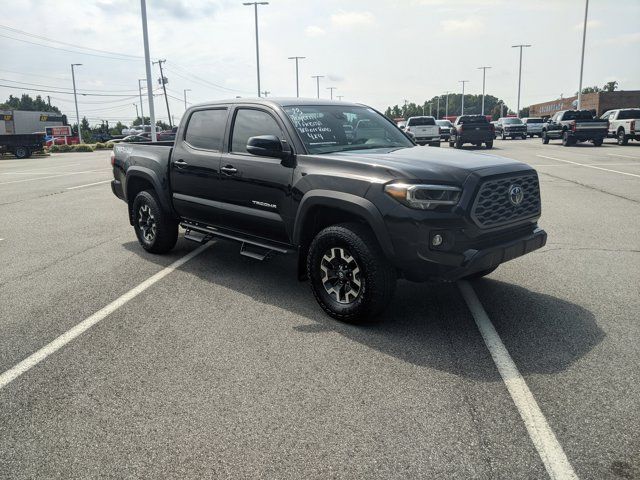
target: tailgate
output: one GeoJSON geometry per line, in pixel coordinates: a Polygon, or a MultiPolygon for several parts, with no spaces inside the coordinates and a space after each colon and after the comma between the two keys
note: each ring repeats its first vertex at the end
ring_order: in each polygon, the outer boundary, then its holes
{"type": "Polygon", "coordinates": [[[416,136],[425,137],[434,137],[439,135],[439,128],[436,124],[436,126],[411,126],[411,130],[416,136]]]}
{"type": "Polygon", "coordinates": [[[596,131],[601,130],[608,131],[608,122],[604,121],[597,121],[593,122],[583,121],[577,121],[575,126],[576,131],[596,131]]]}

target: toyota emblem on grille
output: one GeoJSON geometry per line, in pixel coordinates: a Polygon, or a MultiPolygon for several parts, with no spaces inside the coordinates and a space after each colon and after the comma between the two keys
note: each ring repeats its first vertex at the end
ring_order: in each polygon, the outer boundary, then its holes
{"type": "Polygon", "coordinates": [[[524,193],[522,189],[519,185],[514,184],[509,187],[508,193],[509,201],[515,206],[519,206],[522,202],[524,197],[524,193]]]}

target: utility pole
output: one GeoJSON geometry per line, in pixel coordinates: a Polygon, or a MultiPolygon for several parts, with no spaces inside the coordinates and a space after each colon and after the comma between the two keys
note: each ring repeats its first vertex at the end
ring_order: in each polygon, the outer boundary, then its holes
{"type": "Polygon", "coordinates": [[[142,19],[143,39],[145,58],[146,77],[148,102],[149,102],[151,133],[151,138],[153,142],[157,142],[157,136],[155,126],[155,116],[151,74],[151,65],[149,49],[146,7],[146,0],[141,0],[141,13],[142,19]]]}
{"type": "Polygon", "coordinates": [[[482,100],[481,115],[484,115],[485,103],[485,84],[486,70],[491,68],[493,67],[487,66],[478,67],[478,69],[483,69],[483,79],[482,96],[482,100]]]}
{"type": "Polygon", "coordinates": [[[343,100],[341,99],[345,97],[342,95],[337,95],[338,100],[341,101],[343,100]]]}
{"type": "Polygon", "coordinates": [[[462,91],[461,110],[461,116],[464,115],[464,98],[465,84],[469,82],[468,80],[462,80],[458,82],[461,83],[462,83],[462,91]]]}
{"type": "Polygon", "coordinates": [[[320,98],[319,89],[319,84],[320,78],[324,78],[324,76],[322,75],[313,75],[315,76],[311,76],[311,78],[315,78],[316,79],[317,87],[317,96],[318,100],[320,98]]]}
{"type": "Polygon", "coordinates": [[[579,85],[577,104],[577,109],[579,110],[581,109],[582,91],[583,71],[585,50],[586,36],[587,25],[588,11],[589,0],[586,0],[585,5],[585,10],[582,43],[581,60],[580,68],[579,85]]]}
{"type": "Polygon", "coordinates": [[[429,116],[432,116],[432,104],[430,101],[429,106],[429,116]]]}
{"type": "Polygon", "coordinates": [[[75,66],[80,66],[83,64],[71,64],[73,86],[74,96],[75,107],[77,120],[78,135],[78,139],[79,143],[82,143],[82,139],[81,128],[79,113],[77,100],[76,87],[74,69],[75,66]]]}
{"type": "Polygon", "coordinates": [[[450,92],[448,91],[446,92],[445,93],[446,97],[445,104],[445,117],[448,117],[448,97],[450,92]]]}
{"type": "Polygon", "coordinates": [[[166,104],[167,110],[168,119],[170,128],[173,128],[171,117],[166,89],[166,85],[167,81],[163,74],[162,63],[166,63],[166,59],[160,59],[156,62],[153,62],[153,64],[158,64],[159,66],[161,76],[160,78],[160,82],[162,85],[166,104]]]}
{"type": "Polygon", "coordinates": [[[48,106],[51,107],[51,104],[50,97],[51,96],[47,95],[48,102],[48,106]]]}
{"type": "Polygon", "coordinates": [[[271,93],[271,92],[266,90],[261,93],[263,94],[265,98],[269,96],[267,95],[271,93]]]}
{"type": "Polygon", "coordinates": [[[139,118],[138,107],[136,103],[133,103],[133,104],[136,109],[136,118],[139,118]]]}
{"type": "Polygon", "coordinates": [[[184,98],[184,105],[185,111],[187,108],[187,96],[186,92],[189,91],[191,91],[191,89],[185,89],[183,90],[184,98]]]}
{"type": "Polygon", "coordinates": [[[257,77],[257,85],[258,97],[262,96],[261,95],[260,74],[260,68],[259,45],[258,20],[258,5],[268,5],[270,2],[244,2],[243,5],[248,6],[254,5],[255,27],[256,51],[257,77]]]}
{"type": "Polygon", "coordinates": [[[292,59],[295,60],[296,81],[296,97],[299,97],[299,69],[298,64],[299,60],[304,59],[307,57],[298,56],[294,56],[292,57],[288,57],[288,59],[292,59]]]}
{"type": "Polygon", "coordinates": [[[330,90],[330,99],[333,100],[333,91],[338,88],[336,87],[327,87],[328,90],[330,90]]]}
{"type": "Polygon", "coordinates": [[[439,117],[439,110],[440,100],[440,96],[437,96],[437,104],[436,115],[436,119],[440,118],[439,117]]]}
{"type": "Polygon", "coordinates": [[[142,119],[141,125],[144,125],[144,113],[142,95],[142,87],[140,82],[145,81],[147,80],[145,79],[138,79],[139,93],[140,101],[141,121],[142,119]]]}
{"type": "Polygon", "coordinates": [[[519,119],[520,115],[520,107],[521,85],[522,62],[522,52],[523,48],[527,48],[532,46],[529,44],[522,44],[518,45],[513,45],[512,48],[519,48],[519,70],[518,85],[517,108],[516,115],[519,119]]]}

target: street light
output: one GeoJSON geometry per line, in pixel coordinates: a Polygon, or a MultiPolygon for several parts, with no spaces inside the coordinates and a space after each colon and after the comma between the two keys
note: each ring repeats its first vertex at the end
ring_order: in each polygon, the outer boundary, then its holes
{"type": "Polygon", "coordinates": [[[493,67],[487,66],[478,67],[478,69],[483,69],[483,79],[482,96],[482,100],[481,115],[484,115],[485,99],[485,85],[486,69],[489,69],[493,67]]]}
{"type": "Polygon", "coordinates": [[[461,110],[461,116],[464,115],[464,100],[465,84],[469,82],[468,80],[460,80],[459,83],[462,83],[462,91],[461,110]]]}
{"type": "Polygon", "coordinates": [[[320,98],[319,89],[319,84],[320,78],[324,78],[324,76],[322,75],[313,75],[315,76],[311,76],[311,78],[315,78],[316,79],[317,87],[317,96],[318,100],[320,98]]]}
{"type": "Polygon", "coordinates": [[[75,66],[80,66],[83,64],[71,64],[73,86],[74,96],[75,107],[77,120],[78,135],[78,139],[79,143],[82,143],[81,127],[80,122],[78,106],[77,100],[76,87],[74,69],[75,66]]]}
{"type": "Polygon", "coordinates": [[[439,110],[440,100],[440,96],[437,96],[437,104],[436,115],[436,119],[440,118],[439,117],[439,110]]]}
{"type": "Polygon", "coordinates": [[[446,97],[445,102],[445,117],[448,117],[448,97],[450,92],[448,91],[446,92],[445,93],[446,97]]]}
{"type": "Polygon", "coordinates": [[[146,81],[146,79],[138,79],[139,94],[140,100],[140,106],[141,118],[142,120],[141,125],[144,125],[144,113],[142,95],[142,87],[140,83],[142,81],[146,81]]]}
{"type": "Polygon", "coordinates": [[[133,103],[134,106],[136,110],[136,118],[139,118],[138,109],[138,107],[136,103],[133,103]]]}
{"type": "Polygon", "coordinates": [[[341,99],[345,97],[342,95],[338,95],[336,96],[340,102],[341,101],[343,100],[341,99]]]}
{"type": "Polygon", "coordinates": [[[295,60],[296,80],[296,97],[299,97],[299,69],[298,64],[299,60],[304,59],[307,57],[299,56],[294,56],[292,57],[288,57],[288,60],[289,59],[295,60]]]}
{"type": "Polygon", "coordinates": [[[328,90],[330,90],[330,99],[333,100],[333,91],[338,88],[336,87],[327,87],[328,90]]]}
{"type": "Polygon", "coordinates": [[[243,5],[248,6],[254,5],[255,25],[256,51],[257,75],[257,83],[258,97],[262,96],[261,95],[260,76],[259,51],[259,46],[258,23],[258,5],[268,5],[270,2],[244,2],[243,5]]]}
{"type": "Polygon", "coordinates": [[[579,110],[581,109],[582,89],[583,71],[584,59],[586,36],[587,22],[588,14],[588,10],[589,0],[586,0],[585,9],[582,45],[580,69],[579,86],[577,104],[577,109],[579,110]]]}
{"type": "Polygon", "coordinates": [[[522,61],[522,48],[527,48],[533,46],[529,44],[521,44],[519,45],[514,45],[510,48],[519,48],[520,51],[519,56],[519,74],[518,87],[517,106],[517,110],[516,114],[519,119],[520,115],[520,106],[521,84],[522,61]]]}
{"type": "Polygon", "coordinates": [[[191,91],[191,89],[185,89],[183,90],[184,96],[184,105],[185,111],[187,108],[187,97],[186,93],[187,91],[191,91]]]}

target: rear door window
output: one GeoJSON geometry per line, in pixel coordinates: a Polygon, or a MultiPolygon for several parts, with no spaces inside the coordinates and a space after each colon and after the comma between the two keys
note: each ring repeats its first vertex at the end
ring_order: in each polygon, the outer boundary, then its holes
{"type": "Polygon", "coordinates": [[[215,151],[221,151],[227,117],[227,109],[210,109],[208,110],[200,110],[193,112],[189,120],[185,136],[185,141],[192,147],[215,151]]]}

